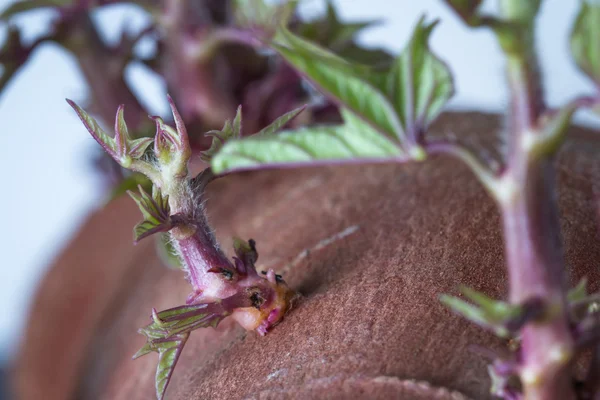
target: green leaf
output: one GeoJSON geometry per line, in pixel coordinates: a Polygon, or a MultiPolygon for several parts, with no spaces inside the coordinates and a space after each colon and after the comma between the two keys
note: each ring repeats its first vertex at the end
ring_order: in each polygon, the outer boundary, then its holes
{"type": "Polygon", "coordinates": [[[202,327],[215,327],[222,320],[232,312],[217,303],[207,303],[188,306],[181,306],[159,312],[152,311],[153,322],[138,331],[147,338],[147,342],[132,358],[136,359],[152,352],[156,352],[160,355],[157,367],[155,381],[157,399],[163,399],[165,393],[178,359],[191,331],[202,327]]]}
{"type": "Polygon", "coordinates": [[[572,31],[570,39],[571,52],[578,67],[598,86],[600,86],[600,2],[585,0],[581,2],[581,7],[572,31]]]}
{"type": "Polygon", "coordinates": [[[447,66],[430,51],[428,44],[430,36],[437,22],[426,24],[422,18],[415,28],[408,44],[396,60],[388,76],[388,94],[393,101],[395,109],[398,114],[405,132],[409,132],[412,137],[425,130],[428,126],[439,114],[454,93],[454,87],[451,74],[447,66]]]}
{"type": "Polygon", "coordinates": [[[567,296],[567,300],[571,303],[583,301],[588,297],[587,288],[587,279],[583,277],[575,287],[569,290],[567,296]]]}
{"type": "Polygon", "coordinates": [[[221,130],[215,130],[207,132],[205,136],[212,136],[212,142],[210,148],[200,153],[200,157],[204,162],[209,162],[213,157],[222,147],[229,140],[241,138],[242,108],[240,105],[237,110],[236,115],[233,121],[227,120],[221,130]]]}
{"type": "Polygon", "coordinates": [[[92,117],[84,110],[71,100],[67,99],[68,104],[73,108],[88,131],[92,136],[103,148],[110,156],[118,162],[120,161],[115,140],[104,131],[93,117],[92,117]]]}
{"type": "Polygon", "coordinates": [[[301,112],[305,110],[306,106],[304,106],[293,110],[281,116],[274,121],[272,123],[252,136],[267,136],[272,135],[279,131],[283,128],[292,120],[298,116],[301,112]]]}
{"type": "Polygon", "coordinates": [[[342,109],[342,114],[345,121],[345,125],[335,126],[317,126],[290,131],[284,131],[277,135],[253,136],[241,140],[231,141],[224,145],[213,159],[211,164],[213,171],[217,174],[234,170],[257,169],[271,167],[291,166],[305,164],[322,164],[330,162],[350,162],[356,159],[362,159],[366,161],[399,160],[406,158],[406,154],[394,143],[348,110],[342,109]]]}
{"type": "Polygon", "coordinates": [[[159,354],[159,360],[155,377],[155,386],[157,398],[161,400],[163,399],[177,362],[185,344],[190,334],[188,333],[177,335],[164,342],[157,344],[156,347],[159,354]]]}
{"type": "Polygon", "coordinates": [[[499,337],[506,338],[510,336],[514,322],[521,323],[525,310],[523,306],[517,306],[501,301],[495,300],[483,294],[462,286],[461,291],[474,305],[454,296],[442,295],[439,300],[450,309],[472,322],[495,333],[499,337]]]}
{"type": "Polygon", "coordinates": [[[92,136],[115,161],[125,168],[129,168],[134,160],[140,159],[144,154],[146,150],[153,140],[152,138],[147,138],[131,139],[124,118],[124,106],[120,105],[117,111],[115,123],[115,134],[114,138],[108,135],[100,126],[96,120],[75,103],[67,98],[68,104],[74,109],[88,131],[92,136]]]}
{"type": "Polygon", "coordinates": [[[139,195],[131,191],[126,191],[137,204],[144,217],[143,221],[134,227],[134,240],[136,243],[142,239],[154,233],[161,232],[165,232],[174,227],[175,223],[170,214],[170,210],[168,196],[163,196],[157,187],[153,185],[152,197],[139,185],[139,195]]]}
{"type": "MultiPolygon", "coordinates": [[[[469,303],[454,296],[441,295],[440,300],[444,305],[462,316],[466,319],[480,326],[488,328],[491,326],[490,322],[484,312],[480,308],[469,303]]],[[[498,330],[494,328],[495,333],[501,337],[505,337],[509,334],[504,330],[498,330]]]]}
{"type": "Polygon", "coordinates": [[[272,45],[284,58],[290,64],[318,87],[322,91],[370,123],[378,130],[392,138],[403,138],[403,130],[393,106],[382,91],[375,85],[376,72],[363,66],[357,66],[351,64],[325,49],[294,35],[286,29],[280,29],[277,39],[272,45]]]}

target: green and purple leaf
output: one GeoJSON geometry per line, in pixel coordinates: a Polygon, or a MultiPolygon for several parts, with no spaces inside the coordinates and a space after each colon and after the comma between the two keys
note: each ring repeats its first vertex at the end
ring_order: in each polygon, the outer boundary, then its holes
{"type": "Polygon", "coordinates": [[[402,161],[408,158],[401,148],[386,136],[381,134],[347,110],[341,110],[346,124],[335,126],[318,126],[303,128],[293,131],[285,131],[278,134],[259,136],[251,136],[242,140],[227,142],[212,160],[211,165],[214,172],[218,174],[230,171],[280,167],[292,167],[304,165],[318,165],[334,163],[352,163],[361,158],[362,162],[402,161]]]}
{"type": "Polygon", "coordinates": [[[200,153],[200,157],[204,162],[209,162],[213,157],[222,147],[227,141],[241,138],[242,128],[242,107],[239,106],[233,121],[227,120],[221,130],[214,130],[208,132],[204,135],[212,137],[212,142],[210,148],[200,153]]]}
{"type": "Polygon", "coordinates": [[[584,0],[581,3],[581,7],[575,23],[571,33],[570,41],[571,53],[578,67],[600,88],[600,2],[596,1],[584,0]]]}
{"type": "Polygon", "coordinates": [[[162,118],[156,116],[151,118],[156,122],[156,133],[154,141],[154,150],[156,157],[163,160],[163,162],[169,163],[172,157],[176,156],[180,163],[186,165],[191,153],[191,149],[189,143],[188,133],[182,118],[176,107],[174,102],[170,96],[167,96],[168,100],[174,119],[176,128],[174,128],[166,124],[162,118]]]}
{"type": "MultiPolygon", "coordinates": [[[[213,137],[211,146],[208,150],[201,152],[201,159],[207,162],[211,162],[219,151],[229,142],[235,142],[242,138],[242,112],[240,106],[233,121],[226,121],[222,130],[218,131],[210,131],[205,135],[213,137]]],[[[285,114],[278,118],[269,125],[253,135],[251,137],[270,137],[288,124],[292,120],[298,116],[306,107],[300,107],[285,114]]]]}
{"type": "Polygon", "coordinates": [[[218,302],[180,306],[159,312],[152,310],[152,322],[138,331],[148,339],[146,343],[132,358],[136,359],[152,352],[156,352],[160,355],[156,372],[155,383],[157,399],[163,399],[177,362],[191,331],[201,328],[215,327],[236,308],[243,307],[250,307],[252,303],[247,293],[242,292],[218,302]]]}
{"type": "Polygon", "coordinates": [[[229,141],[212,158],[212,167],[215,173],[223,173],[227,171],[333,163],[423,160],[426,156],[421,147],[422,135],[431,122],[435,119],[455,91],[449,69],[428,49],[428,39],[435,24],[425,24],[422,19],[417,26],[409,43],[390,70],[384,73],[364,66],[350,63],[329,51],[295,35],[283,27],[272,46],[298,71],[341,106],[344,124],[337,126],[317,126],[286,132],[276,135],[270,134],[229,141]]]}
{"type": "Polygon", "coordinates": [[[444,106],[454,94],[453,80],[450,71],[446,65],[431,52],[428,45],[430,35],[438,22],[427,24],[422,17],[415,28],[408,44],[396,60],[388,76],[388,95],[392,100],[405,132],[412,138],[418,137],[440,113],[444,106]]]}
{"type": "Polygon", "coordinates": [[[155,233],[168,231],[174,227],[177,222],[175,216],[170,216],[170,210],[168,196],[163,196],[157,187],[153,185],[152,193],[152,197],[139,185],[139,195],[131,191],[127,191],[131,198],[135,201],[143,215],[144,219],[134,227],[134,241],[137,243],[142,239],[155,233]]]}
{"type": "Polygon", "coordinates": [[[67,99],[68,104],[74,109],[88,131],[91,135],[103,148],[110,156],[122,166],[127,168],[131,165],[132,161],[142,158],[146,150],[153,140],[152,138],[147,138],[131,139],[124,118],[124,106],[120,105],[116,114],[115,127],[115,134],[114,138],[107,134],[100,126],[96,120],[74,102],[71,100],[67,99]]]}

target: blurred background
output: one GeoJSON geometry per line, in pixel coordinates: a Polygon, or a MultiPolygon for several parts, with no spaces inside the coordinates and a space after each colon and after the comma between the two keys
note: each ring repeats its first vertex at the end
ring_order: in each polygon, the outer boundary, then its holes
{"type": "MultiPolygon", "coordinates": [[[[3,255],[0,272],[0,364],[6,365],[15,354],[32,296],[48,265],[75,232],[90,211],[102,205],[106,198],[105,188],[91,161],[97,155],[96,146],[64,99],[85,100],[88,88],[74,58],[59,46],[49,43],[37,48],[27,63],[0,94],[0,139],[1,209],[6,211],[0,233],[0,248],[3,255]]],[[[451,103],[452,108],[499,112],[507,103],[501,55],[492,35],[484,29],[470,30],[439,0],[333,0],[343,20],[381,20],[380,24],[361,33],[359,42],[368,46],[381,46],[395,54],[401,50],[418,18],[424,13],[442,21],[432,36],[432,47],[439,56],[449,64],[455,75],[457,93],[451,103]]],[[[577,95],[591,91],[590,81],[576,71],[568,51],[568,36],[578,8],[579,0],[545,0],[543,4],[538,27],[538,43],[550,105],[557,106],[577,95]]],[[[131,5],[109,5],[97,10],[93,15],[102,36],[108,43],[117,43],[124,28],[135,34],[148,25],[150,18],[141,8],[131,5]]],[[[167,116],[166,85],[157,74],[141,63],[132,63],[125,69],[125,79],[147,110],[156,115],[167,116]]],[[[44,33],[55,14],[47,9],[26,13],[14,19],[28,41],[44,33]]],[[[316,16],[324,11],[326,2],[319,0],[304,0],[299,8],[304,17],[316,16]]],[[[593,119],[579,113],[577,121],[584,124],[594,124],[593,119]]],[[[137,52],[153,52],[152,46],[142,41],[137,52]]],[[[0,43],[6,39],[7,25],[0,22],[0,43]]],[[[495,1],[486,1],[484,7],[493,11],[495,1]]],[[[0,0],[0,11],[13,2],[0,0]]]]}

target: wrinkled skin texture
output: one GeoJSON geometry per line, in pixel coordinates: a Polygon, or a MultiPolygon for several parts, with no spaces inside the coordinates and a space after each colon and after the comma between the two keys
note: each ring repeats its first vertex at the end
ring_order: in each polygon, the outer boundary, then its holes
{"type": "MultiPolygon", "coordinates": [[[[466,168],[454,160],[438,157],[423,164],[340,167],[238,174],[210,184],[207,206],[211,221],[224,248],[229,249],[232,235],[256,239],[259,254],[258,269],[273,268],[305,297],[267,337],[244,331],[228,319],[217,328],[192,332],[167,393],[167,399],[299,399],[303,398],[408,399],[487,399],[489,383],[484,357],[467,349],[471,343],[501,349],[504,343],[446,310],[437,300],[440,293],[457,294],[457,285],[464,284],[493,296],[503,296],[507,288],[498,210],[466,168]]],[[[166,270],[155,255],[151,239],[132,247],[131,230],[139,215],[130,199],[120,199],[92,215],[52,267],[39,289],[12,380],[17,399],[152,399],[156,357],[149,356],[134,362],[129,358],[145,340],[135,331],[147,322],[151,307],[162,309],[182,303],[189,288],[179,272],[166,270]]],[[[592,132],[572,128],[570,139],[559,157],[560,204],[566,257],[574,281],[587,274],[591,290],[598,290],[600,279],[600,243],[598,235],[598,194],[600,190],[600,142],[592,132]]],[[[499,122],[493,117],[475,113],[444,115],[434,129],[466,136],[476,145],[489,144],[499,122]]]]}

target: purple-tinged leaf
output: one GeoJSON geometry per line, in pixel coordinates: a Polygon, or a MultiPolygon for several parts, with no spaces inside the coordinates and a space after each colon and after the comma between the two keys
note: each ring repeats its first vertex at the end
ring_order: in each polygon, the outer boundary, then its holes
{"type": "Polygon", "coordinates": [[[115,140],[104,131],[93,117],[92,117],[74,102],[68,98],[67,100],[68,104],[73,108],[84,125],[93,138],[99,143],[108,154],[118,162],[120,161],[118,152],[115,140]]]}
{"type": "Polygon", "coordinates": [[[128,129],[124,119],[124,105],[120,104],[118,108],[115,120],[115,134],[114,139],[116,147],[117,153],[121,157],[127,153],[127,143],[130,138],[128,133],[128,129]]]}
{"type": "Polygon", "coordinates": [[[212,142],[210,148],[200,153],[201,159],[206,162],[210,162],[214,156],[222,147],[228,141],[241,138],[242,126],[242,107],[239,106],[233,121],[227,120],[221,130],[214,130],[208,132],[204,135],[212,137],[212,142]]]}
{"type": "Polygon", "coordinates": [[[396,60],[388,76],[388,94],[392,100],[405,132],[412,138],[416,138],[419,134],[423,133],[430,123],[438,116],[442,109],[454,93],[454,87],[452,77],[448,67],[433,54],[428,47],[429,37],[437,22],[426,24],[422,18],[415,28],[408,44],[396,60]]]}
{"type": "Polygon", "coordinates": [[[340,110],[346,124],[338,126],[317,126],[290,131],[285,131],[276,135],[252,136],[239,140],[227,142],[223,147],[212,159],[211,166],[215,173],[220,174],[230,171],[317,165],[332,163],[364,163],[400,161],[412,160],[401,148],[386,136],[375,130],[368,124],[348,110],[340,110]]]}
{"type": "Polygon", "coordinates": [[[147,338],[147,342],[132,358],[136,359],[152,352],[156,352],[160,355],[157,367],[155,381],[157,399],[163,399],[177,362],[191,331],[196,329],[216,326],[235,309],[252,306],[251,293],[241,292],[219,302],[181,306],[158,312],[152,309],[152,322],[138,331],[147,338]]]}
{"type": "Polygon", "coordinates": [[[167,97],[172,113],[175,122],[177,135],[178,143],[180,147],[179,150],[183,152],[187,152],[187,156],[189,157],[189,153],[192,153],[189,144],[189,139],[186,127],[180,114],[174,102],[168,94],[167,97]]]}
{"type": "Polygon", "coordinates": [[[71,100],[67,99],[67,101],[76,112],[88,131],[92,136],[117,163],[126,168],[130,168],[133,161],[141,158],[150,144],[151,144],[153,139],[149,138],[143,138],[132,140],[129,135],[127,126],[124,119],[124,106],[120,105],[117,111],[115,122],[115,134],[114,138],[108,135],[99,125],[95,119],[75,103],[71,100]]]}
{"type": "Polygon", "coordinates": [[[171,217],[168,196],[163,196],[157,187],[153,185],[152,197],[139,185],[139,195],[131,191],[127,191],[131,198],[135,201],[143,215],[144,219],[142,222],[137,224],[134,228],[134,240],[136,243],[146,237],[158,232],[165,232],[173,228],[176,221],[171,217]]]}
{"type": "Polygon", "coordinates": [[[163,400],[169,383],[176,365],[189,336],[189,332],[174,335],[168,338],[156,339],[145,344],[133,357],[133,360],[154,351],[160,354],[155,376],[155,384],[156,396],[158,400],[163,400]]]}
{"type": "Polygon", "coordinates": [[[168,164],[172,164],[169,169],[179,174],[187,170],[187,164],[191,156],[191,149],[186,128],[182,119],[172,99],[168,97],[169,102],[176,126],[176,128],[167,125],[161,117],[150,117],[156,122],[156,133],[154,141],[154,152],[158,160],[164,166],[168,164]]]}

